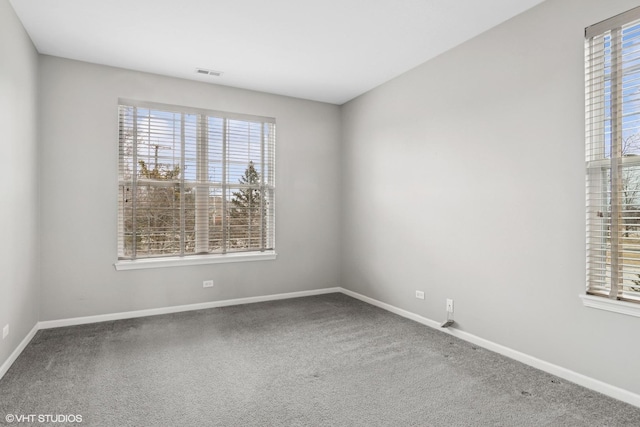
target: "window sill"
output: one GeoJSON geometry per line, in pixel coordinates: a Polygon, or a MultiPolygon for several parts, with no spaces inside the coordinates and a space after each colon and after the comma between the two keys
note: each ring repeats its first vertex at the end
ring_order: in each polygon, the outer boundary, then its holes
{"type": "Polygon", "coordinates": [[[627,315],[636,317],[640,317],[640,304],[623,301],[615,300],[603,297],[588,295],[580,295],[584,306],[603,310],[627,315]]]}
{"type": "Polygon", "coordinates": [[[277,255],[275,251],[268,251],[257,253],[235,253],[215,255],[197,255],[185,257],[170,257],[150,259],[126,260],[118,260],[114,265],[117,271],[128,270],[147,269],[186,266],[212,264],[238,262],[263,261],[276,259],[277,255]]]}

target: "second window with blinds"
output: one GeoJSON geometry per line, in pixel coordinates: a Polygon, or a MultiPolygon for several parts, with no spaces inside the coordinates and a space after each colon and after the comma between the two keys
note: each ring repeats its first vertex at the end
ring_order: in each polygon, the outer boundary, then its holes
{"type": "Polygon", "coordinates": [[[275,145],[275,119],[172,106],[121,100],[119,107],[119,160],[118,259],[126,263],[137,260],[187,259],[193,257],[213,259],[236,253],[264,253],[274,251],[275,145]]]}
{"type": "Polygon", "coordinates": [[[640,7],[586,28],[586,125],[587,221],[587,293],[612,299],[640,303],[640,7]]]}

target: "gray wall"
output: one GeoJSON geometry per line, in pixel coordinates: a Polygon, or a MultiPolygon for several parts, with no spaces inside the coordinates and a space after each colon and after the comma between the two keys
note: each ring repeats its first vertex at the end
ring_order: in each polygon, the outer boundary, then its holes
{"type": "Polygon", "coordinates": [[[455,299],[455,317],[461,329],[494,342],[640,394],[640,370],[638,366],[640,319],[584,307],[578,297],[585,289],[584,27],[639,5],[633,0],[550,0],[344,105],[343,108],[343,247],[341,286],[435,320],[445,319],[445,298],[455,299]],[[415,290],[425,290],[426,300],[415,300],[415,290]]]}
{"type": "Polygon", "coordinates": [[[50,320],[306,290],[337,286],[339,275],[339,175],[340,110],[338,106],[95,65],[42,55],[40,59],[41,150],[42,159],[41,180],[42,278],[41,320],[50,320]],[[277,119],[276,184],[276,243],[278,256],[277,260],[116,272],[112,264],[116,261],[117,209],[117,103],[119,97],[273,117],[277,119]],[[213,279],[217,285],[211,289],[202,289],[204,279],[213,279]]]}
{"type": "Polygon", "coordinates": [[[0,250],[0,332],[6,324],[10,324],[10,335],[4,340],[0,340],[0,365],[7,359],[38,321],[39,298],[38,279],[38,237],[37,228],[38,206],[37,169],[37,85],[38,57],[35,49],[8,1],[0,0],[0,153],[0,168],[3,178],[0,188],[0,223],[2,228],[0,250]]]}

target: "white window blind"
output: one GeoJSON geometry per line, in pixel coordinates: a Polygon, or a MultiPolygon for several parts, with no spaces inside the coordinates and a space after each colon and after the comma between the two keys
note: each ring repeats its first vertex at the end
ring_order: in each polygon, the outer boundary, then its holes
{"type": "Polygon", "coordinates": [[[121,100],[119,107],[119,155],[118,258],[122,260],[243,252],[262,252],[274,249],[275,147],[275,119],[121,100]]]}
{"type": "Polygon", "coordinates": [[[586,28],[586,147],[587,203],[587,293],[615,299],[640,302],[640,7],[586,28]]]}

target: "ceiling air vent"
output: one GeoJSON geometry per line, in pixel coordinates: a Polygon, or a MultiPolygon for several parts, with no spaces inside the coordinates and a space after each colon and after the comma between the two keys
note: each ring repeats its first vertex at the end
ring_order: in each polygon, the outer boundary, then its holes
{"type": "Polygon", "coordinates": [[[205,69],[201,68],[197,68],[196,71],[197,74],[207,75],[211,76],[218,77],[222,76],[223,72],[219,71],[205,69]]]}

